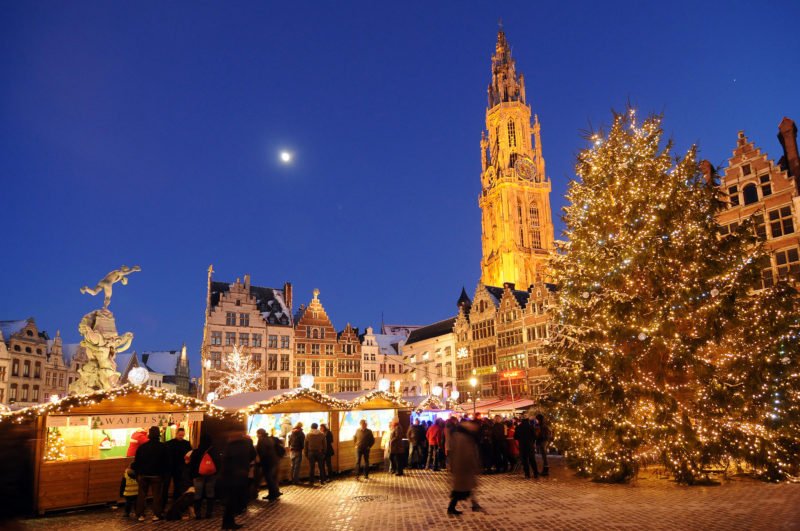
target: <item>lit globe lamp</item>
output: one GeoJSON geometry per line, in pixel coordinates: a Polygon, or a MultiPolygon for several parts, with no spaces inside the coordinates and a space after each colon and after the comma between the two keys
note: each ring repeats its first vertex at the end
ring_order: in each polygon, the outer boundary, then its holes
{"type": "Polygon", "coordinates": [[[149,372],[146,368],[142,367],[135,367],[129,371],[128,376],[128,381],[134,385],[139,386],[144,384],[148,381],[149,377],[149,372]]]}
{"type": "Polygon", "coordinates": [[[300,384],[301,388],[307,389],[311,389],[314,385],[314,376],[310,374],[303,374],[300,378],[300,384]]]}
{"type": "Polygon", "coordinates": [[[390,388],[391,384],[391,382],[387,379],[383,378],[378,381],[378,386],[377,384],[378,390],[379,390],[383,392],[388,392],[390,388]]]}
{"type": "Polygon", "coordinates": [[[207,394],[207,400],[208,402],[212,402],[215,401],[218,397],[217,393],[212,391],[207,394]]]}

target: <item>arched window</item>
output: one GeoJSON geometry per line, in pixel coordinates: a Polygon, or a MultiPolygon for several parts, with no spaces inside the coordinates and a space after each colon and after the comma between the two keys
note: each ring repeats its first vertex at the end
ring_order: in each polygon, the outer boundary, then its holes
{"type": "Polygon", "coordinates": [[[513,120],[509,120],[507,125],[508,135],[508,143],[509,147],[516,147],[516,143],[515,126],[513,120]]]}
{"type": "Polygon", "coordinates": [[[743,189],[743,194],[744,204],[747,205],[752,204],[758,202],[758,198],[757,187],[754,183],[751,183],[746,185],[743,189]]]}
{"type": "Polygon", "coordinates": [[[317,339],[319,338],[319,334],[318,329],[314,328],[312,331],[312,337],[313,339],[317,339]]]}
{"type": "Polygon", "coordinates": [[[531,203],[529,210],[531,237],[530,239],[532,248],[538,249],[542,249],[541,238],[540,217],[538,208],[535,203],[531,203]]]}
{"type": "Polygon", "coordinates": [[[524,220],[523,216],[522,203],[518,198],[517,203],[517,211],[519,226],[519,242],[520,246],[525,246],[524,237],[524,220]]]}

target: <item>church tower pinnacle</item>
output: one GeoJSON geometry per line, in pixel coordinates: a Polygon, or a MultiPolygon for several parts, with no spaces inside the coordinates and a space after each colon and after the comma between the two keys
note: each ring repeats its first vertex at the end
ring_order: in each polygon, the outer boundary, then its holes
{"type": "Polygon", "coordinates": [[[551,184],[545,173],[545,164],[541,149],[541,134],[538,116],[531,117],[531,109],[527,101],[524,75],[517,72],[511,49],[502,27],[498,32],[496,46],[491,65],[491,80],[488,87],[488,106],[486,112],[486,129],[481,136],[482,189],[479,199],[479,205],[482,211],[482,243],[483,249],[481,282],[486,285],[501,286],[507,282],[513,283],[520,289],[525,289],[538,280],[545,279],[547,260],[553,247],[554,233],[550,203],[551,184]]]}

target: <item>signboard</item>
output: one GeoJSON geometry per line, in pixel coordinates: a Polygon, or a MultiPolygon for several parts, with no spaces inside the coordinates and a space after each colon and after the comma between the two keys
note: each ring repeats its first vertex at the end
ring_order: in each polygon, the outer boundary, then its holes
{"type": "Polygon", "coordinates": [[[48,415],[46,418],[46,427],[87,427],[89,424],[89,416],[64,416],[48,415]]]}
{"type": "Polygon", "coordinates": [[[188,421],[189,422],[202,421],[203,417],[203,412],[176,412],[172,413],[147,413],[127,415],[95,415],[91,417],[90,429],[107,429],[130,428],[156,426],[165,426],[177,424],[188,421]]]}
{"type": "Polygon", "coordinates": [[[494,366],[489,366],[487,367],[480,367],[473,369],[473,374],[476,375],[484,375],[496,373],[496,367],[494,366]]]}
{"type": "Polygon", "coordinates": [[[501,377],[507,379],[512,379],[521,378],[525,376],[523,370],[517,369],[512,370],[506,370],[501,373],[501,377]]]}

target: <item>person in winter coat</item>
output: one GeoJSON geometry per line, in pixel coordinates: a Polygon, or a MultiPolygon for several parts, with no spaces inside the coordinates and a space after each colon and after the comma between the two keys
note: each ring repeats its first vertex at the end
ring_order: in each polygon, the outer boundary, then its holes
{"type": "Polygon", "coordinates": [[[413,424],[408,429],[406,435],[409,442],[409,468],[413,469],[419,467],[421,443],[419,429],[420,423],[420,419],[415,419],[413,424]]]}
{"type": "Polygon", "coordinates": [[[550,441],[552,437],[549,425],[542,414],[537,414],[536,418],[538,426],[536,441],[536,453],[540,454],[542,462],[542,476],[549,476],[549,469],[547,457],[548,447],[550,441]]]}
{"type": "Polygon", "coordinates": [[[170,483],[173,485],[173,502],[181,496],[188,486],[185,479],[186,471],[185,455],[192,450],[191,444],[185,439],[185,428],[179,427],[176,432],[176,437],[165,444],[170,460],[170,469],[169,473],[165,478],[163,489],[163,503],[166,507],[170,483]]]}
{"type": "Polygon", "coordinates": [[[320,484],[326,483],[327,479],[324,462],[327,449],[327,441],[325,436],[322,432],[318,430],[318,425],[312,422],[310,431],[305,438],[305,454],[310,466],[309,483],[313,486],[315,479],[315,465],[319,468],[320,474],[320,484]]]}
{"type": "Polygon", "coordinates": [[[450,453],[450,468],[452,484],[451,500],[447,510],[447,514],[458,515],[463,513],[457,509],[457,502],[471,498],[473,511],[478,511],[482,509],[474,497],[473,491],[477,486],[477,475],[481,469],[476,438],[479,431],[478,425],[473,421],[464,421],[457,425],[451,434],[450,453]]]}
{"type": "Polygon", "coordinates": [[[270,501],[275,500],[282,495],[279,489],[277,479],[278,466],[280,458],[276,449],[276,438],[269,436],[265,429],[257,429],[257,440],[256,448],[264,478],[267,484],[269,494],[262,499],[270,501]]]}
{"type": "Polygon", "coordinates": [[[403,432],[398,420],[392,420],[389,444],[390,448],[390,457],[393,466],[394,474],[398,476],[404,476],[403,472],[405,463],[404,455],[403,432]]]}
{"type": "Polygon", "coordinates": [[[507,445],[506,438],[505,425],[499,415],[494,416],[494,422],[491,427],[492,444],[495,469],[498,473],[507,471],[508,467],[507,445]]]}
{"type": "Polygon", "coordinates": [[[360,429],[356,430],[354,437],[354,443],[357,455],[357,477],[361,474],[362,458],[364,462],[364,470],[365,478],[369,479],[369,471],[370,465],[369,460],[369,456],[371,449],[375,442],[375,439],[372,431],[367,428],[367,421],[363,418],[360,422],[360,429]]]}
{"type": "Polygon", "coordinates": [[[328,429],[327,425],[323,423],[324,424],[320,424],[320,431],[326,436],[326,452],[324,458],[324,462],[326,469],[326,477],[329,482],[333,476],[332,463],[332,458],[334,454],[334,437],[332,432],[328,429]]]}
{"type": "Polygon", "coordinates": [[[538,478],[539,475],[534,455],[535,436],[533,427],[530,423],[529,419],[523,418],[518,426],[516,427],[514,437],[519,446],[519,454],[524,472],[526,478],[530,478],[530,468],[532,465],[534,478],[538,478]]]}
{"type": "Polygon", "coordinates": [[[206,499],[206,518],[211,518],[216,496],[215,488],[218,475],[221,468],[221,459],[218,451],[213,447],[211,437],[206,433],[202,433],[198,447],[190,455],[188,466],[190,476],[194,489],[194,502],[195,518],[201,519],[202,500],[206,499]],[[207,454],[209,459],[204,459],[207,454]]]}
{"type": "Polygon", "coordinates": [[[428,428],[426,435],[428,446],[428,451],[426,468],[438,471],[440,465],[439,452],[440,446],[443,441],[443,437],[442,428],[437,420],[437,421],[428,428]]]}
{"type": "Polygon", "coordinates": [[[120,487],[120,496],[125,499],[124,513],[126,517],[130,517],[131,513],[134,508],[138,495],[138,484],[136,479],[136,475],[133,469],[129,467],[124,472],[120,487]]]}
{"type": "Polygon", "coordinates": [[[303,424],[299,421],[289,435],[288,443],[291,458],[292,468],[291,482],[295,484],[299,483],[300,470],[305,443],[305,435],[303,431],[303,424]]]}
{"type": "Polygon", "coordinates": [[[169,455],[164,444],[160,442],[160,429],[153,425],[148,431],[148,441],[138,447],[134,462],[132,466],[137,475],[138,493],[136,508],[136,514],[139,521],[145,521],[144,515],[147,495],[149,490],[152,490],[153,504],[153,521],[159,521],[163,516],[163,499],[162,490],[164,479],[168,474],[170,469],[169,455]]]}
{"type": "Polygon", "coordinates": [[[235,516],[245,511],[249,500],[248,490],[249,482],[249,475],[251,464],[256,459],[256,452],[251,439],[242,434],[233,434],[229,439],[223,455],[222,464],[222,480],[226,490],[225,505],[222,523],[222,529],[238,529],[243,526],[235,522],[235,516]]]}

